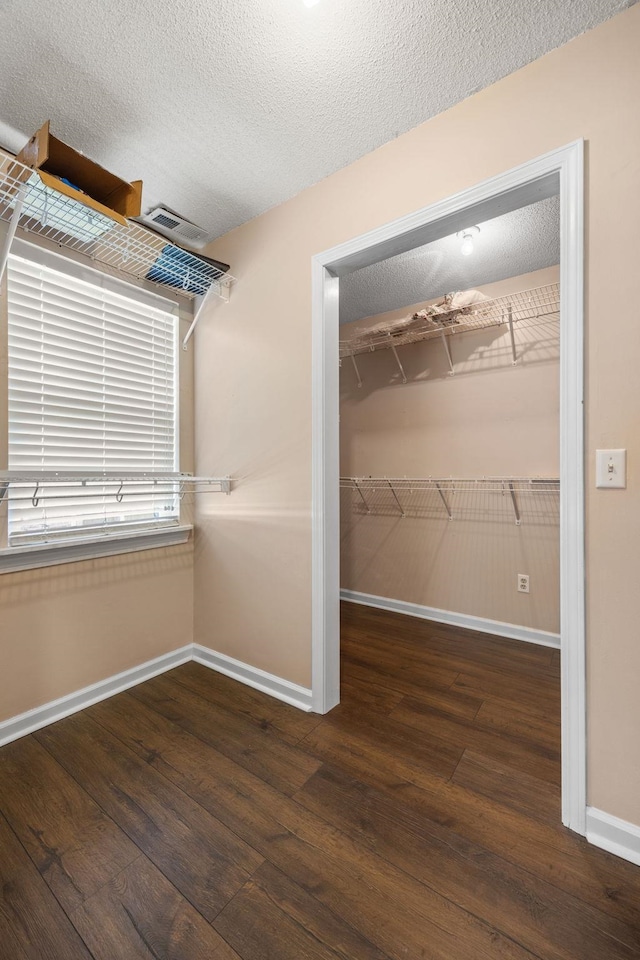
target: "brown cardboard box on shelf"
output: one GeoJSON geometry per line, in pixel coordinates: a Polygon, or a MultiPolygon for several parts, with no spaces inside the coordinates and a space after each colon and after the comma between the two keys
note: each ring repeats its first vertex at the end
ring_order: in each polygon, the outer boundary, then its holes
{"type": "Polygon", "coordinates": [[[37,172],[44,184],[111,218],[125,226],[127,218],[140,216],[141,207],[142,181],[127,182],[114,175],[55,137],[50,132],[48,120],[33,136],[18,155],[16,159],[37,172]],[[62,176],[76,187],[62,181],[62,176]]]}

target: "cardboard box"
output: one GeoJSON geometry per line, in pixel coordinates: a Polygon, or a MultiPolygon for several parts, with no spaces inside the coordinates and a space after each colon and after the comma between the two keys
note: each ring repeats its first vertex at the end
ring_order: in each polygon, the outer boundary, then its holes
{"type": "Polygon", "coordinates": [[[142,181],[127,182],[114,175],[55,137],[50,132],[48,120],[27,143],[16,159],[35,170],[45,185],[91,208],[123,225],[127,223],[127,218],[139,216],[141,211],[142,181]],[[66,183],[60,178],[64,178],[71,183],[66,183]]]}

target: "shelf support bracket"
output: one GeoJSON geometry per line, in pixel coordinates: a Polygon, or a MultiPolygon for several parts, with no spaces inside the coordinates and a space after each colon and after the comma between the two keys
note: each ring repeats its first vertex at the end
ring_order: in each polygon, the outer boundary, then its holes
{"type": "Polygon", "coordinates": [[[21,215],[29,184],[25,183],[20,188],[17,193],[15,206],[0,250],[0,283],[3,278],[11,247],[21,215]]]}
{"type": "Polygon", "coordinates": [[[512,307],[510,304],[507,308],[507,317],[509,328],[510,337],[512,354],[512,363],[513,365],[517,364],[517,357],[514,333],[513,318],[513,314],[512,307]]]}
{"type": "Polygon", "coordinates": [[[405,513],[392,484],[390,480],[386,480],[396,503],[400,511],[402,518],[405,518],[405,513]]]}
{"type": "Polygon", "coordinates": [[[215,286],[217,295],[223,302],[227,303],[230,301],[230,297],[232,281],[225,275],[218,280],[214,282],[213,286],[215,286]]]}
{"type": "Polygon", "coordinates": [[[353,480],[355,488],[358,492],[362,500],[365,507],[367,513],[370,514],[370,508],[366,499],[356,479],[353,480]]]}
{"type": "Polygon", "coordinates": [[[444,332],[445,331],[441,331],[441,337],[443,346],[446,354],[449,367],[450,371],[450,375],[454,375],[454,367],[451,352],[447,338],[444,332]]]}
{"type": "Polygon", "coordinates": [[[214,281],[201,299],[196,309],[190,326],[182,342],[182,347],[186,352],[188,343],[192,336],[205,306],[209,301],[213,294],[217,294],[220,286],[218,282],[214,281]]]}
{"type": "Polygon", "coordinates": [[[515,522],[518,527],[521,523],[521,518],[518,505],[514,487],[513,483],[509,482],[508,484],[513,506],[515,517],[515,522]]]}
{"type": "Polygon", "coordinates": [[[392,345],[391,348],[392,351],[400,371],[402,378],[403,383],[407,383],[406,375],[403,367],[398,355],[395,345],[392,345]]]}
{"type": "Polygon", "coordinates": [[[436,480],[435,485],[437,489],[450,521],[453,519],[451,511],[447,500],[441,488],[440,484],[436,480]]]}
{"type": "Polygon", "coordinates": [[[351,359],[356,375],[358,388],[361,388],[363,384],[359,371],[355,355],[351,354],[351,359]]]}
{"type": "Polygon", "coordinates": [[[0,505],[2,504],[5,498],[8,494],[9,488],[9,482],[4,483],[0,484],[0,505]]]}

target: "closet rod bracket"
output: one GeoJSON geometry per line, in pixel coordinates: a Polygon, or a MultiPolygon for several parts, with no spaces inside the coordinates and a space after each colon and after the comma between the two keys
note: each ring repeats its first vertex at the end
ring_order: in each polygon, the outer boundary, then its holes
{"type": "Polygon", "coordinates": [[[513,506],[515,517],[515,522],[517,526],[521,525],[521,518],[513,482],[509,482],[509,488],[513,506]]]}
{"type": "Polygon", "coordinates": [[[363,384],[360,374],[356,359],[354,354],[351,354],[351,358],[354,369],[356,375],[358,388],[361,388],[363,384]]]}
{"type": "Polygon", "coordinates": [[[512,364],[517,365],[517,357],[514,333],[513,318],[513,310],[511,305],[508,305],[507,310],[507,317],[509,328],[511,346],[512,356],[512,364]]]}
{"type": "Polygon", "coordinates": [[[442,489],[440,483],[436,481],[435,484],[439,494],[448,516],[449,521],[452,521],[453,519],[452,513],[450,507],[442,489]]]}
{"type": "Polygon", "coordinates": [[[0,282],[2,281],[9,256],[12,243],[18,226],[28,189],[28,184],[24,183],[19,189],[16,198],[15,204],[2,245],[0,249],[0,282]]]}
{"type": "Polygon", "coordinates": [[[387,482],[396,503],[400,511],[401,517],[404,519],[406,515],[397,495],[392,483],[389,479],[387,482]]]}
{"type": "Polygon", "coordinates": [[[368,503],[358,483],[357,479],[354,478],[354,484],[355,488],[358,492],[362,500],[365,507],[367,513],[370,514],[370,508],[368,503]]]}
{"type": "Polygon", "coordinates": [[[203,296],[199,300],[199,302],[194,312],[193,319],[185,336],[182,342],[182,349],[186,351],[190,340],[201,317],[205,306],[214,295],[221,299],[225,302],[229,302],[229,295],[230,287],[218,281],[214,281],[203,296]]]}
{"type": "Polygon", "coordinates": [[[407,378],[403,367],[397,352],[395,345],[392,345],[391,348],[392,351],[400,371],[402,378],[402,382],[406,384],[407,382],[407,378]]]}
{"type": "Polygon", "coordinates": [[[455,372],[450,348],[449,343],[444,331],[441,331],[441,337],[443,346],[446,354],[449,367],[449,375],[453,376],[455,372]]]}

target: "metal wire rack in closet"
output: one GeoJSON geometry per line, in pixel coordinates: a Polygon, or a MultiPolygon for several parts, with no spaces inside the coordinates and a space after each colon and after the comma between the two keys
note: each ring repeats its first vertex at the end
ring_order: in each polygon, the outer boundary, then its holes
{"type": "Polygon", "coordinates": [[[542,286],[491,299],[487,299],[463,308],[426,315],[427,311],[420,311],[412,317],[399,322],[392,321],[382,330],[377,328],[371,331],[360,329],[354,337],[340,339],[340,359],[351,358],[359,386],[362,386],[362,378],[356,357],[381,350],[391,350],[398,366],[403,382],[407,383],[407,377],[396,348],[439,338],[446,355],[450,374],[456,373],[450,343],[451,338],[476,331],[503,326],[509,331],[512,363],[518,363],[517,333],[540,324],[559,319],[560,305],[560,291],[559,282],[542,286]]]}
{"type": "Polygon", "coordinates": [[[523,521],[540,524],[558,524],[560,479],[539,477],[523,478],[510,477],[456,478],[425,478],[341,477],[340,482],[341,490],[351,493],[354,513],[401,517],[463,519],[490,520],[511,519],[518,527],[523,521]]]}

